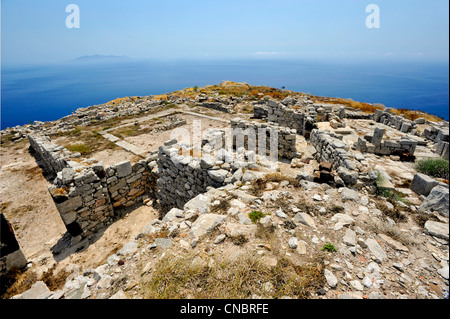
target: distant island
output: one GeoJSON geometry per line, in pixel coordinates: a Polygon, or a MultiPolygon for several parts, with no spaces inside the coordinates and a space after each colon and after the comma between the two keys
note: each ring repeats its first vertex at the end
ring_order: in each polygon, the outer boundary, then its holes
{"type": "Polygon", "coordinates": [[[120,56],[112,55],[104,55],[96,54],[94,55],[88,55],[79,57],[74,59],[73,61],[78,62],[92,62],[113,61],[115,62],[119,60],[128,60],[132,59],[131,57],[124,55],[120,56]]]}

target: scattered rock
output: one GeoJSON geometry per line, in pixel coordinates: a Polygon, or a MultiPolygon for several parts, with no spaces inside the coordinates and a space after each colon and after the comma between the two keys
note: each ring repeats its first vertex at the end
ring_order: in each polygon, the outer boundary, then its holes
{"type": "Polygon", "coordinates": [[[429,235],[444,239],[448,241],[449,239],[449,226],[447,222],[447,224],[430,220],[425,223],[424,230],[429,235]]]}

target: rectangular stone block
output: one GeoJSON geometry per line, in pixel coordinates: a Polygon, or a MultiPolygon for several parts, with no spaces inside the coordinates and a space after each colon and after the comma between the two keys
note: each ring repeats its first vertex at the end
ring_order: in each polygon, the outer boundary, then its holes
{"type": "Polygon", "coordinates": [[[414,177],[411,184],[410,189],[416,193],[416,194],[421,195],[428,196],[433,188],[439,184],[439,182],[434,179],[433,178],[426,175],[425,174],[417,173],[414,177]]]}

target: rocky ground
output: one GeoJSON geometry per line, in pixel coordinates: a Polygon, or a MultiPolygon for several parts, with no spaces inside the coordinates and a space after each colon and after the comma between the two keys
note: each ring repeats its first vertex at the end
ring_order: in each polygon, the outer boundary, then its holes
{"type": "MultiPolygon", "coordinates": [[[[16,236],[29,262],[27,269],[18,282],[7,294],[7,298],[91,299],[190,298],[238,298],[387,299],[448,299],[448,212],[424,213],[420,208],[426,199],[409,188],[417,172],[413,163],[401,162],[396,157],[371,154],[358,155],[360,166],[385,172],[396,191],[402,195],[401,200],[386,197],[363,185],[354,188],[338,187],[332,184],[314,182],[313,175],[320,165],[314,158],[314,151],[305,138],[299,136],[296,145],[299,156],[293,161],[280,162],[278,170],[258,181],[237,182],[195,197],[181,209],[172,209],[162,220],[150,201],[128,208],[121,218],[91,240],[79,242],[72,241],[47,190],[49,184],[29,150],[25,135],[28,128],[16,128],[15,137],[1,148],[0,194],[2,211],[14,227],[16,236]]],[[[156,103],[151,97],[114,106],[119,110],[131,110],[123,121],[118,122],[106,106],[97,107],[102,111],[85,111],[93,118],[115,119],[113,128],[141,121],[142,128],[154,118],[165,118],[174,112],[186,122],[182,127],[189,129],[199,113],[205,127],[221,128],[236,115],[193,105],[191,100],[180,98],[177,109],[161,109],[144,117],[136,110],[156,103]]],[[[155,150],[170,137],[170,130],[153,132],[148,130],[141,134],[125,136],[124,140],[146,151],[155,150]]],[[[360,136],[372,133],[374,123],[369,120],[348,120],[343,141],[351,146],[360,136]]],[[[134,156],[120,147],[99,149],[90,155],[98,160],[114,163],[134,156]]],[[[76,127],[73,120],[39,125],[39,130],[49,133],[76,127]]],[[[431,146],[424,139],[416,154],[419,158],[434,157],[431,146]]],[[[241,112],[251,103],[231,99],[224,105],[231,105],[241,112]]],[[[53,139],[62,144],[76,140],[77,136],[60,134],[53,139]]],[[[393,129],[386,134],[396,139],[404,134],[393,129]]],[[[318,122],[319,128],[333,130],[328,122],[318,122]]],[[[92,127],[103,130],[108,127],[101,122],[92,127]]],[[[239,113],[240,118],[250,118],[249,113],[239,113]]]]}

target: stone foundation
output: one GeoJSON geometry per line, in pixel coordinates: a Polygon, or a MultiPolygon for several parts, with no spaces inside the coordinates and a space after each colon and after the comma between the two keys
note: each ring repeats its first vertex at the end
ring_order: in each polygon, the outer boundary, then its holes
{"type": "Polygon", "coordinates": [[[27,261],[18,243],[13,229],[11,225],[6,218],[3,213],[0,213],[0,224],[1,228],[0,233],[1,238],[0,243],[0,278],[9,273],[13,269],[20,269],[26,265],[27,261]]]}

